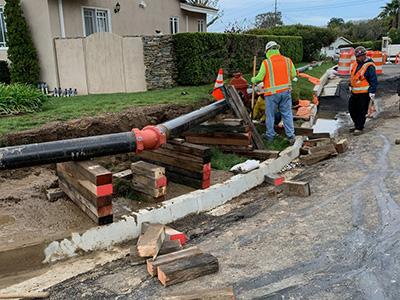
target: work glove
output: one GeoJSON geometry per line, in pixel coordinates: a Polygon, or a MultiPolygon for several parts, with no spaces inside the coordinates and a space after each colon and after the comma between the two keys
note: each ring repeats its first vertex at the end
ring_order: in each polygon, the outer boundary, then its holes
{"type": "Polygon", "coordinates": [[[371,100],[374,100],[375,96],[375,94],[373,93],[369,93],[369,96],[371,100]]]}
{"type": "Polygon", "coordinates": [[[294,77],[292,80],[292,81],[297,82],[298,81],[297,77],[294,77]]]}

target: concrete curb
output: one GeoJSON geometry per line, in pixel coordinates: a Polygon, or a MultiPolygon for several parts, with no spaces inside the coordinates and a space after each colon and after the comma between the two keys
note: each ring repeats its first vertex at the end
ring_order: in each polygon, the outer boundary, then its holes
{"type": "Polygon", "coordinates": [[[136,213],[133,213],[129,216],[124,216],[124,220],[117,221],[111,224],[91,229],[81,234],[72,234],[71,237],[56,241],[51,242],[44,250],[45,258],[42,263],[53,262],[75,256],[79,253],[92,251],[102,249],[106,249],[114,244],[137,238],[140,235],[142,222],[159,222],[165,224],[184,217],[189,214],[203,212],[221,205],[260,184],[264,181],[264,175],[278,172],[295,158],[299,156],[299,150],[302,144],[302,137],[297,137],[294,145],[282,152],[282,156],[274,160],[269,160],[261,163],[259,168],[249,173],[236,175],[222,184],[216,184],[205,190],[198,190],[191,193],[180,196],[162,203],[161,207],[149,210],[143,209],[136,213]]]}
{"type": "Polygon", "coordinates": [[[70,258],[88,252],[107,249],[116,244],[136,238],[141,234],[141,222],[158,222],[166,224],[191,214],[210,210],[263,183],[265,175],[278,172],[293,160],[298,157],[303,138],[297,137],[294,145],[281,152],[280,157],[262,162],[259,168],[246,174],[239,174],[223,183],[214,185],[205,190],[198,190],[161,203],[159,208],[144,209],[123,217],[123,219],[107,225],[95,227],[82,233],[73,233],[69,236],[51,241],[38,241],[17,249],[9,249],[1,252],[0,259],[0,268],[10,274],[32,268],[39,268],[43,265],[70,258]]]}

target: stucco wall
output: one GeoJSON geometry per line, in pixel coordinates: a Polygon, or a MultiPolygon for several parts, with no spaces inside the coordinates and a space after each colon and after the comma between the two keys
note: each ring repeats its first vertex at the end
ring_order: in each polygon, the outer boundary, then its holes
{"type": "MultiPolygon", "coordinates": [[[[72,90],[77,89],[79,94],[86,94],[88,93],[86,77],[86,71],[85,64],[83,43],[83,39],[80,38],[76,39],[59,39],[55,40],[55,44],[58,60],[59,77],[60,81],[60,87],[64,90],[66,87],[67,89],[72,88],[72,90]]],[[[58,86],[50,86],[50,90],[58,86]]]]}

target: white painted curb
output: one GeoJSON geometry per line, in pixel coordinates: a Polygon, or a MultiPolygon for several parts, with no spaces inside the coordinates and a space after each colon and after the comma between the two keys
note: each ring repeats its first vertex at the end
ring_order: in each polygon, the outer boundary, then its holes
{"type": "Polygon", "coordinates": [[[52,242],[44,249],[45,259],[43,263],[53,262],[75,256],[79,253],[92,251],[102,249],[106,249],[114,244],[137,238],[141,232],[141,222],[158,222],[166,224],[184,217],[189,214],[202,212],[210,210],[259,185],[264,182],[264,176],[268,174],[279,172],[283,167],[299,156],[300,149],[303,140],[302,137],[297,137],[294,145],[281,152],[281,156],[277,159],[265,161],[261,163],[259,168],[246,174],[240,174],[235,176],[221,184],[216,184],[204,190],[197,190],[191,193],[183,195],[167,201],[163,202],[161,207],[152,209],[143,209],[129,216],[124,216],[124,219],[107,225],[97,227],[89,230],[81,234],[72,234],[71,237],[52,242]]]}

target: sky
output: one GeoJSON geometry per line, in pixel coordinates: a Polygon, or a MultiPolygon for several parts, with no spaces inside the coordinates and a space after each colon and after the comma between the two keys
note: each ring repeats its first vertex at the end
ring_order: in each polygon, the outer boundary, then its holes
{"type": "MultiPolygon", "coordinates": [[[[381,11],[381,7],[392,0],[318,0],[277,0],[277,10],[281,12],[284,25],[289,25],[298,24],[320,26],[326,26],[329,21],[332,17],[341,18],[346,22],[351,20],[356,21],[356,20],[371,19],[377,16],[381,11]]],[[[241,27],[254,27],[255,16],[262,13],[271,12],[275,12],[275,0],[219,0],[219,9],[223,12],[223,16],[213,24],[207,28],[207,32],[224,32],[225,28],[232,27],[228,25],[236,23],[241,27]]]]}

